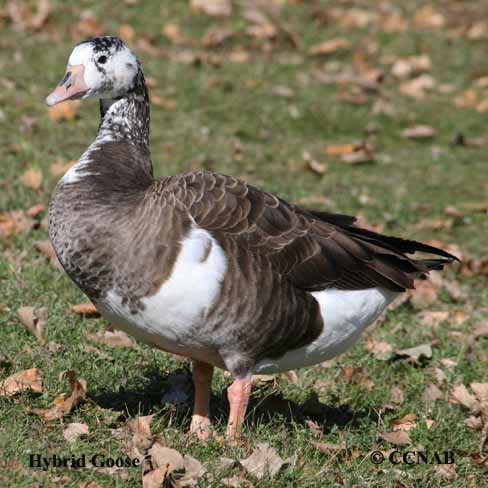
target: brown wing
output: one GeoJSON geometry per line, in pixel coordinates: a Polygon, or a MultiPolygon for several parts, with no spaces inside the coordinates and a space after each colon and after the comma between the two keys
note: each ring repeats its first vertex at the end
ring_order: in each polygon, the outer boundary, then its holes
{"type": "Polygon", "coordinates": [[[164,179],[164,192],[171,192],[176,203],[187,209],[197,224],[222,239],[233,239],[270,260],[275,271],[284,275],[299,289],[314,291],[328,288],[349,289],[362,289],[380,286],[396,291],[403,291],[407,288],[413,288],[413,280],[432,269],[440,269],[445,262],[451,262],[455,257],[439,249],[419,243],[382,235],[354,226],[355,217],[306,210],[288,203],[269,193],[261,191],[233,177],[207,172],[194,172],[164,179]],[[405,255],[417,251],[427,252],[442,256],[447,259],[413,260],[405,255]]]}

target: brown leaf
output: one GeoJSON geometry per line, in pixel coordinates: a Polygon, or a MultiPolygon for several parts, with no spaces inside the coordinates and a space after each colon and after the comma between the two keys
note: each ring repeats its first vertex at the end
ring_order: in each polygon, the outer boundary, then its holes
{"type": "Polygon", "coordinates": [[[469,410],[475,412],[479,412],[479,403],[476,399],[467,389],[463,384],[459,384],[453,387],[451,392],[450,403],[456,404],[460,404],[469,410]]]}
{"type": "Polygon", "coordinates": [[[23,173],[20,179],[23,185],[28,187],[36,191],[40,189],[42,182],[42,171],[34,169],[29,169],[23,173]]]}
{"type": "Polygon", "coordinates": [[[203,46],[206,48],[211,48],[219,46],[223,44],[232,37],[234,36],[235,32],[229,28],[218,26],[214,26],[207,30],[204,35],[201,41],[203,46]]]}
{"type": "Polygon", "coordinates": [[[350,47],[350,43],[347,39],[343,38],[334,38],[314,45],[309,48],[308,54],[312,56],[326,56],[337,52],[338,51],[346,49],[350,47]]]}
{"type": "Polygon", "coordinates": [[[240,476],[234,476],[221,479],[220,481],[223,485],[228,486],[232,488],[254,488],[254,485],[248,480],[243,477],[243,475],[238,475],[240,476]]]}
{"type": "Polygon", "coordinates": [[[68,170],[72,168],[75,163],[75,161],[67,161],[67,162],[60,160],[58,160],[50,165],[50,173],[55,177],[59,177],[65,174],[68,170]]]}
{"type": "Polygon", "coordinates": [[[352,144],[332,145],[323,148],[322,150],[325,154],[333,156],[341,156],[345,154],[350,154],[354,152],[362,147],[362,143],[356,143],[352,144]]]}
{"type": "Polygon", "coordinates": [[[379,359],[388,359],[391,357],[393,350],[392,346],[389,343],[381,341],[376,341],[371,339],[366,342],[366,348],[372,353],[379,359]]]}
{"type": "Polygon", "coordinates": [[[342,368],[339,376],[344,382],[349,383],[353,383],[362,385],[366,386],[370,390],[375,386],[373,381],[366,371],[363,367],[354,367],[350,365],[347,365],[342,368]]]}
{"type": "Polygon", "coordinates": [[[404,58],[397,59],[393,65],[391,69],[391,73],[397,78],[401,79],[405,79],[418,75],[423,72],[428,71],[431,69],[432,64],[429,56],[425,54],[417,56],[411,56],[404,58]]]}
{"type": "Polygon", "coordinates": [[[193,10],[197,12],[201,12],[205,14],[210,16],[223,17],[229,17],[232,13],[232,4],[230,0],[190,0],[190,5],[193,10]]]}
{"type": "Polygon", "coordinates": [[[88,425],[84,423],[69,423],[63,431],[63,436],[69,443],[73,442],[82,436],[86,436],[89,430],[88,425]]]}
{"type": "Polygon", "coordinates": [[[425,5],[417,10],[415,14],[414,20],[416,27],[429,28],[440,28],[444,27],[445,23],[445,18],[443,14],[438,11],[431,5],[425,5]]]}
{"type": "Polygon", "coordinates": [[[411,444],[411,440],[408,433],[404,431],[399,430],[394,432],[383,432],[378,435],[386,441],[392,444],[399,445],[406,445],[411,444]]]}
{"type": "Polygon", "coordinates": [[[409,431],[415,427],[416,427],[417,423],[416,424],[417,417],[415,414],[411,413],[407,414],[401,418],[392,421],[391,424],[393,431],[409,431]]]}
{"type": "Polygon", "coordinates": [[[38,216],[43,212],[44,212],[46,208],[44,204],[36,204],[28,209],[25,214],[29,217],[34,218],[38,216]]]}
{"type": "Polygon", "coordinates": [[[449,318],[450,313],[447,311],[434,311],[424,310],[419,314],[420,318],[420,321],[422,325],[430,326],[434,326],[439,324],[445,321],[449,318]]]}
{"type": "Polygon", "coordinates": [[[82,379],[78,380],[77,379],[74,371],[71,370],[66,372],[70,385],[71,393],[67,399],[64,394],[60,395],[54,399],[52,406],[48,409],[28,408],[27,411],[40,416],[47,422],[61,418],[65,415],[69,414],[73,409],[85,399],[86,395],[86,381],[82,379]]]}
{"type": "Polygon", "coordinates": [[[474,382],[470,384],[470,386],[479,402],[488,402],[488,383],[482,383],[474,382]]]}
{"type": "Polygon", "coordinates": [[[44,345],[46,340],[42,337],[42,329],[43,325],[46,321],[48,316],[48,311],[46,307],[39,308],[37,309],[31,306],[25,306],[18,308],[17,313],[18,317],[31,334],[35,337],[39,344],[44,345]]]}
{"type": "Polygon", "coordinates": [[[75,27],[75,31],[78,37],[83,38],[90,38],[98,36],[103,35],[105,31],[105,29],[99,22],[96,18],[93,12],[89,10],[85,10],[81,12],[79,23],[78,21],[75,27]]]}
{"type": "Polygon", "coordinates": [[[124,445],[124,450],[131,458],[141,458],[143,455],[151,445],[152,437],[150,426],[152,419],[155,415],[150,415],[148,416],[143,416],[137,417],[129,422],[128,426],[132,436],[130,440],[124,445]]]}
{"type": "Polygon", "coordinates": [[[407,292],[410,297],[410,301],[413,307],[418,310],[425,308],[431,305],[437,299],[437,295],[439,288],[439,284],[432,280],[424,280],[416,283],[416,290],[410,290],[407,292]]]}
{"type": "Polygon", "coordinates": [[[82,482],[79,486],[79,488],[103,488],[102,486],[97,483],[93,481],[85,481],[87,482],[82,482]]]}
{"type": "Polygon", "coordinates": [[[437,386],[433,384],[429,384],[424,391],[422,395],[421,400],[428,405],[432,405],[434,404],[436,400],[440,399],[444,396],[442,392],[437,386]]]}
{"type": "Polygon", "coordinates": [[[178,478],[175,483],[176,488],[188,487],[192,487],[197,486],[199,479],[205,475],[206,470],[200,462],[196,459],[190,455],[186,454],[183,459],[184,469],[185,470],[184,475],[178,478]]]}
{"type": "Polygon", "coordinates": [[[63,270],[62,266],[59,261],[49,240],[45,241],[34,241],[33,246],[35,249],[48,258],[51,265],[58,270],[61,271],[63,270]]]}
{"type": "Polygon", "coordinates": [[[155,470],[153,470],[143,475],[142,484],[143,488],[162,488],[164,482],[166,478],[166,472],[165,468],[158,468],[155,470]]]}
{"type": "Polygon", "coordinates": [[[393,387],[391,390],[390,394],[390,398],[392,402],[398,404],[402,404],[404,401],[404,394],[403,390],[398,387],[393,387]]]}
{"type": "Polygon", "coordinates": [[[83,315],[86,318],[96,318],[101,317],[95,306],[92,302],[85,302],[69,306],[69,311],[79,315],[83,315]]]}
{"type": "Polygon", "coordinates": [[[177,105],[175,101],[175,100],[164,97],[157,95],[152,95],[151,97],[151,101],[154,105],[162,108],[168,111],[174,111],[177,109],[177,105]]]}
{"type": "Polygon", "coordinates": [[[51,120],[56,121],[62,121],[64,120],[69,121],[73,120],[76,116],[78,110],[81,103],[79,100],[68,100],[48,108],[48,116],[51,120]]]}
{"type": "Polygon", "coordinates": [[[131,25],[125,24],[123,24],[119,27],[118,32],[118,36],[126,43],[130,43],[135,39],[136,35],[136,33],[134,29],[131,25]]]}
{"type": "Polygon", "coordinates": [[[402,137],[412,139],[430,139],[436,135],[436,131],[433,127],[426,125],[417,125],[408,128],[402,131],[402,137]]]}
{"type": "Polygon", "coordinates": [[[149,450],[148,453],[151,457],[151,460],[154,464],[156,468],[164,468],[166,471],[166,476],[167,476],[174,471],[179,471],[183,469],[184,465],[183,457],[177,450],[173,449],[163,446],[160,442],[156,441],[149,450]]]}
{"type": "Polygon", "coordinates": [[[471,415],[466,419],[465,420],[465,425],[469,428],[475,430],[481,430],[483,426],[483,422],[481,418],[478,416],[471,415]]]}
{"type": "Polygon", "coordinates": [[[247,458],[240,461],[241,464],[247,471],[258,479],[261,479],[265,476],[272,478],[279,472],[285,463],[281,457],[277,454],[276,450],[267,443],[259,443],[256,447],[252,454],[247,458]]]}
{"type": "Polygon", "coordinates": [[[107,345],[111,347],[126,347],[131,348],[135,346],[134,341],[124,332],[120,330],[108,330],[98,332],[97,334],[87,336],[91,339],[99,343],[107,345]]]}
{"type": "Polygon", "coordinates": [[[334,443],[324,442],[310,441],[311,445],[312,445],[319,451],[326,454],[332,454],[339,451],[347,451],[347,447],[345,443],[338,444],[334,443]]]}
{"type": "Polygon", "coordinates": [[[37,5],[37,11],[33,12],[27,2],[11,1],[7,3],[7,12],[5,12],[11,19],[15,26],[20,30],[40,30],[45,24],[51,11],[51,5],[49,0],[38,0],[37,5]]]}
{"type": "Polygon", "coordinates": [[[42,393],[43,389],[42,384],[41,373],[39,369],[35,368],[21,371],[13,374],[0,382],[0,396],[11,396],[29,390],[39,393],[42,393]]]}
{"type": "Polygon", "coordinates": [[[454,464],[441,464],[437,465],[433,465],[433,471],[437,474],[444,478],[449,479],[455,479],[457,476],[456,469],[456,465],[454,464]]]}
{"type": "Polygon", "coordinates": [[[187,37],[183,34],[179,25],[174,23],[168,23],[163,26],[162,34],[168,39],[175,44],[186,44],[188,41],[187,37]]]}
{"type": "Polygon", "coordinates": [[[423,74],[411,80],[405,81],[401,83],[399,89],[402,94],[416,99],[422,99],[426,96],[427,92],[431,91],[435,87],[436,83],[433,77],[427,74],[423,74]]]}
{"type": "Polygon", "coordinates": [[[401,357],[405,357],[414,361],[415,362],[420,362],[423,358],[428,359],[432,359],[432,350],[430,344],[423,344],[418,346],[399,350],[395,350],[396,354],[401,357]]]}

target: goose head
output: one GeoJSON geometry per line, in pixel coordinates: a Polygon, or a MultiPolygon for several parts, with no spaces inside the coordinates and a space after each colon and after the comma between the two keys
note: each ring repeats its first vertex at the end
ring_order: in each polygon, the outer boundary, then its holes
{"type": "Polygon", "coordinates": [[[58,86],[46,99],[47,105],[51,106],[66,100],[95,98],[100,99],[117,99],[123,97],[134,89],[142,72],[140,65],[134,53],[117,37],[103,36],[82,42],[75,46],[69,58],[65,74],[58,86]]]}

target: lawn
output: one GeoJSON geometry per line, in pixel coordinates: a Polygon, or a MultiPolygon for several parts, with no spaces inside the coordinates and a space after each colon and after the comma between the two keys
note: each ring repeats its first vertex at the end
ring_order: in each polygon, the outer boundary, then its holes
{"type": "MultiPolygon", "coordinates": [[[[198,460],[203,468],[193,479],[195,486],[291,487],[356,486],[434,487],[483,486],[488,483],[488,445],[482,445],[488,424],[488,300],[486,247],[488,238],[488,54],[488,6],[474,0],[402,1],[241,0],[233,1],[140,0],[81,2],[7,0],[0,7],[0,329],[0,380],[35,367],[43,384],[10,395],[0,392],[0,484],[7,487],[56,486],[82,487],[141,486],[141,468],[29,468],[29,455],[125,457],[137,416],[154,415],[140,453],[156,442],[198,460]],[[152,98],[151,147],[156,176],[201,168],[234,175],[303,206],[359,216],[361,224],[394,235],[431,242],[459,255],[463,261],[425,283],[372,326],[349,352],[329,362],[288,375],[257,378],[243,437],[235,446],[224,442],[229,377],[218,371],[213,387],[214,437],[202,445],[188,437],[192,391],[188,361],[124,340],[122,346],[107,345],[106,322],[74,313],[70,307],[87,300],[47,255],[46,206],[63,169],[78,158],[94,137],[100,119],[97,104],[92,101],[49,112],[43,100],[61,78],[74,43],[100,33],[120,35],[136,52],[143,65],[152,98]],[[264,442],[285,463],[277,473],[253,473],[237,462],[249,457],[264,442]],[[86,382],[86,394],[63,412],[59,394],[70,394],[67,370],[86,382]],[[33,306],[43,328],[37,339],[21,322],[18,309],[33,306]],[[392,451],[428,452],[428,463],[396,463],[387,460],[392,451]],[[66,430],[73,423],[83,424],[84,434],[68,441],[66,430]],[[442,454],[451,451],[455,465],[431,462],[435,452],[442,454]],[[62,412],[50,421],[43,412],[56,398],[62,412]],[[372,451],[380,451],[388,458],[378,466],[371,461],[372,451]]],[[[182,486],[181,474],[171,473],[172,480],[182,486]]]]}

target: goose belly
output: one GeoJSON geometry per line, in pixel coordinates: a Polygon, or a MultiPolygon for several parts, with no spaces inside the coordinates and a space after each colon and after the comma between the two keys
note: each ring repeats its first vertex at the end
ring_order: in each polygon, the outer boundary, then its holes
{"type": "Polygon", "coordinates": [[[207,311],[218,297],[227,266],[224,252],[215,239],[207,231],[194,227],[189,235],[183,240],[179,254],[169,277],[155,294],[140,299],[141,305],[136,312],[131,311],[121,296],[113,289],[108,292],[104,298],[96,303],[97,308],[103,316],[115,326],[146,343],[166,351],[212,362],[218,365],[222,362],[215,350],[199,332],[204,322],[207,311]]]}
{"type": "Polygon", "coordinates": [[[315,341],[303,347],[288,352],[279,358],[265,359],[258,363],[255,368],[255,373],[276,373],[313,365],[332,358],[348,350],[358,339],[362,331],[376,319],[398,294],[382,288],[373,288],[364,290],[341,290],[331,289],[311,293],[318,301],[324,325],[323,331],[315,341]]]}

